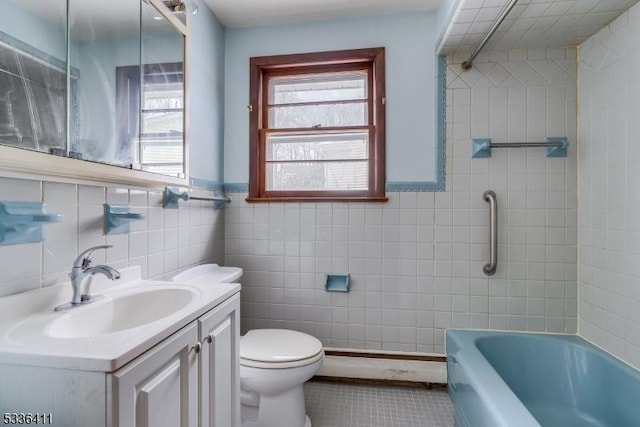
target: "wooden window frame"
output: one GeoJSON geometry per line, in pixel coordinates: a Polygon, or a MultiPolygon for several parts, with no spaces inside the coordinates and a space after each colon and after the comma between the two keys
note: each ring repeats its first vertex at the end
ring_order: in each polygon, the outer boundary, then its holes
{"type": "Polygon", "coordinates": [[[281,201],[285,202],[318,201],[386,201],[385,186],[385,47],[313,53],[257,57],[250,58],[250,69],[249,172],[249,185],[248,202],[266,202],[281,201]],[[323,72],[340,72],[351,67],[362,69],[363,65],[370,67],[369,78],[368,115],[369,141],[368,170],[368,190],[271,191],[266,190],[266,133],[263,125],[267,116],[268,102],[268,91],[267,78],[276,75],[299,75],[323,72]]]}

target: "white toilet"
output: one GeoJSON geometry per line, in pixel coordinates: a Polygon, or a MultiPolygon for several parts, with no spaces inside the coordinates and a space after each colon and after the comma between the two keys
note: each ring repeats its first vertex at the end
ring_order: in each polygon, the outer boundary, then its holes
{"type": "MultiPolygon", "coordinates": [[[[321,366],[324,356],[321,342],[313,336],[293,330],[277,329],[256,329],[246,333],[240,340],[240,367],[242,427],[310,427],[311,423],[306,414],[304,401],[303,384],[313,376],[321,366]]],[[[206,264],[192,268],[173,277],[172,280],[184,283],[221,283],[236,282],[242,275],[242,269],[235,267],[221,267],[216,264],[206,264]]]]}

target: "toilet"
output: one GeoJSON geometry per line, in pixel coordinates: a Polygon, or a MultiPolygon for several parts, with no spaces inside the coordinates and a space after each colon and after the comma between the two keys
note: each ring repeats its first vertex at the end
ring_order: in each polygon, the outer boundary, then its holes
{"type": "MultiPolygon", "coordinates": [[[[241,411],[242,427],[311,427],[311,423],[306,413],[304,399],[303,384],[318,371],[324,358],[324,353],[321,342],[313,336],[298,331],[282,329],[257,329],[248,331],[240,340],[240,359],[241,411]]],[[[222,267],[215,264],[206,264],[197,266],[176,275],[171,280],[184,283],[222,283],[237,282],[242,275],[242,269],[237,267],[222,267]]]]}

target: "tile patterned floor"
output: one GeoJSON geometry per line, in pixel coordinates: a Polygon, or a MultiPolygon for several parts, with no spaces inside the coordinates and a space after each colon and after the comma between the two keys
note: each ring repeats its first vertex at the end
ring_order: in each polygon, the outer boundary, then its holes
{"type": "Polygon", "coordinates": [[[445,391],[408,387],[340,384],[329,382],[312,381],[304,385],[307,413],[312,422],[312,427],[453,427],[453,408],[449,397],[445,391]]]}

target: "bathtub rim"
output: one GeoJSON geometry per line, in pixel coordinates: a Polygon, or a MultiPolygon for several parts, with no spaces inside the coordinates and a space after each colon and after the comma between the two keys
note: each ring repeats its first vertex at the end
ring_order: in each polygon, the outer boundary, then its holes
{"type": "MultiPolygon", "coordinates": [[[[456,363],[463,366],[470,383],[492,418],[499,422],[495,427],[541,427],[537,421],[508,385],[480,351],[475,344],[475,336],[470,333],[484,332],[488,335],[497,331],[450,328],[445,331],[445,346],[449,338],[456,340],[461,350],[464,346],[464,353],[460,356],[450,353],[446,346],[447,363],[456,363]],[[473,365],[476,369],[468,369],[469,364],[473,365]],[[467,365],[462,364],[467,361],[467,365]],[[459,334],[456,332],[464,332],[459,334]]],[[[456,400],[449,390],[451,397],[455,407],[456,400]]]]}
{"type": "MultiPolygon", "coordinates": [[[[493,336],[523,336],[530,335],[540,339],[550,338],[559,339],[564,339],[588,352],[593,353],[595,357],[601,358],[607,363],[613,364],[626,373],[640,380],[640,370],[634,366],[578,334],[523,331],[496,330],[461,328],[447,328],[445,332],[445,352],[448,364],[451,357],[455,360],[468,360],[480,369],[465,370],[475,390],[484,404],[490,403],[487,407],[492,415],[498,415],[499,421],[512,418],[509,414],[500,413],[505,409],[502,405],[508,405],[509,409],[516,407],[521,408],[532,418],[534,424],[524,424],[520,418],[508,420],[504,426],[511,426],[516,425],[523,427],[535,426],[540,427],[539,423],[524,404],[519,399],[516,394],[504,380],[499,373],[490,363],[477,345],[476,341],[493,336]],[[464,348],[464,357],[456,356],[447,345],[451,338],[460,348],[464,348]],[[499,387],[485,387],[486,382],[476,382],[480,376],[486,380],[487,376],[496,378],[491,378],[499,387]],[[499,398],[505,391],[515,399],[515,404],[512,399],[499,403],[499,398]],[[500,411],[496,411],[496,406],[500,406],[500,411]],[[483,387],[474,387],[478,384],[483,387]],[[499,397],[495,398],[498,391],[499,397]],[[485,373],[488,368],[489,374],[485,373]]],[[[455,398],[451,396],[453,401],[455,406],[455,398]]]]}

